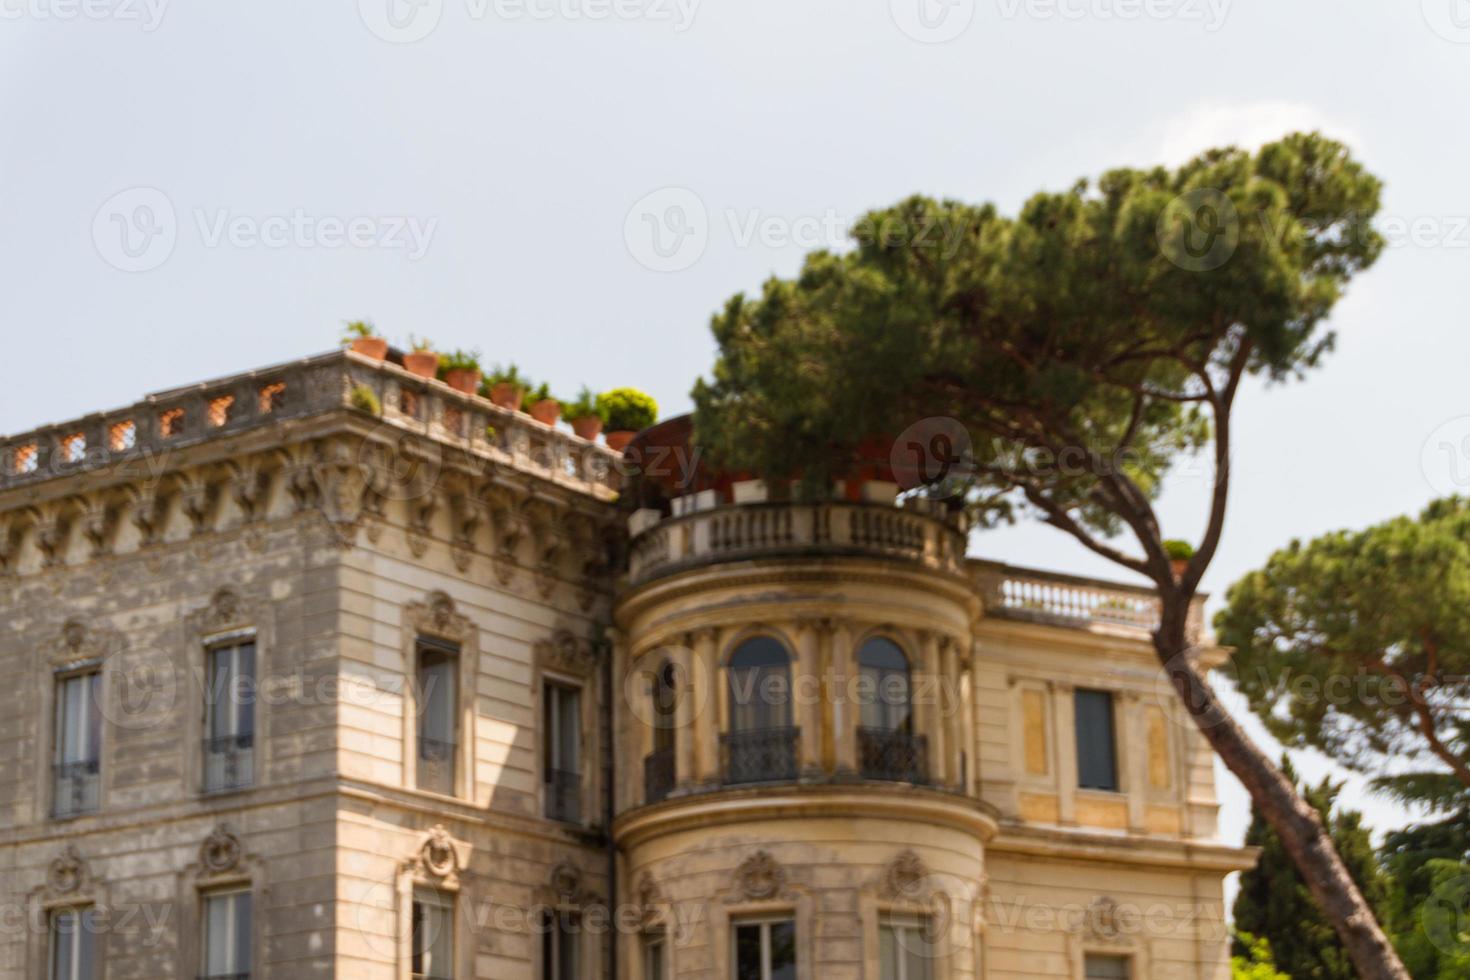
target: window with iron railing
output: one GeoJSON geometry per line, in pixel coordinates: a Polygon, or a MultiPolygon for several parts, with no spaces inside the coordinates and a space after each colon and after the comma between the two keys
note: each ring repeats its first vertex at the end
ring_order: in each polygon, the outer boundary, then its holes
{"type": "Polygon", "coordinates": [[[927,741],[914,733],[911,674],[908,658],[898,645],[885,637],[872,637],[864,642],[858,654],[861,685],[860,725],[857,733],[860,770],[865,779],[921,783],[927,778],[927,741]]]}
{"type": "Polygon", "coordinates": [[[255,702],[255,643],[248,639],[237,643],[212,647],[207,650],[207,679],[203,749],[203,791],[220,792],[248,787],[254,783],[255,702]]]}
{"type": "Polygon", "coordinates": [[[202,914],[202,969],[199,980],[247,980],[251,976],[252,895],[243,889],[210,893],[204,896],[202,914]]]}
{"type": "Polygon", "coordinates": [[[459,665],[459,650],[454,645],[435,640],[421,639],[417,648],[416,693],[418,707],[416,785],[420,789],[452,796],[456,788],[456,756],[459,739],[457,676],[459,665]]]}
{"type": "Polygon", "coordinates": [[[580,688],[549,680],[544,686],[545,792],[546,817],[563,822],[576,823],[581,820],[582,775],[581,758],[582,754],[581,693],[580,688]]]}
{"type": "Polygon", "coordinates": [[[59,678],[56,685],[53,799],[53,813],[60,818],[94,811],[98,808],[100,795],[100,758],[102,717],[100,707],[102,692],[101,671],[93,670],[59,678]]]}
{"type": "Polygon", "coordinates": [[[799,731],[792,723],[790,658],[784,646],[771,636],[757,636],[743,642],[731,656],[727,669],[730,729],[721,739],[724,782],[731,784],[770,781],[791,781],[797,776],[796,754],[799,731]]]}

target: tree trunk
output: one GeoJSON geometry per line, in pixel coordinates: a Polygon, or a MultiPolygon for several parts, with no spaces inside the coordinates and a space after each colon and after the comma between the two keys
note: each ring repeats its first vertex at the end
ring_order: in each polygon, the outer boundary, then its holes
{"type": "Polygon", "coordinates": [[[1219,703],[1217,696],[1191,658],[1197,652],[1188,639],[1186,624],[1191,596],[1179,592],[1161,599],[1161,624],[1154,638],[1155,649],[1170,679],[1202,733],[1231,772],[1242,782],[1267,822],[1274,829],[1328,920],[1332,922],[1359,976],[1368,980],[1409,980],[1409,976],[1332,843],[1318,814],[1219,703]]]}

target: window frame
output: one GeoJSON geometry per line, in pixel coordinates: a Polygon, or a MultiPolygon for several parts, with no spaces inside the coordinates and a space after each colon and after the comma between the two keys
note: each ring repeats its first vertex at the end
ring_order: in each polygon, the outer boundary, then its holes
{"type": "MultiPolygon", "coordinates": [[[[936,968],[937,956],[925,960],[924,976],[915,977],[908,974],[906,960],[901,957],[898,961],[899,973],[897,977],[889,977],[883,974],[883,965],[881,956],[883,932],[888,931],[895,933],[895,941],[902,947],[902,933],[916,932],[923,936],[929,931],[930,925],[921,914],[881,913],[878,919],[878,947],[879,951],[878,974],[879,980],[936,980],[938,973],[936,968]]],[[[931,947],[938,944],[925,943],[931,947]]]]}
{"type": "Polygon", "coordinates": [[[587,762],[590,752],[586,714],[588,706],[588,689],[584,682],[553,671],[541,671],[538,699],[540,717],[538,721],[541,770],[542,817],[579,826],[587,820],[587,762]],[[554,771],[576,776],[575,818],[568,820],[558,816],[554,806],[554,783],[551,777],[554,771]],[[574,744],[576,769],[562,769],[559,765],[564,748],[561,738],[566,696],[574,697],[574,709],[571,714],[575,728],[574,744]],[[559,692],[556,698],[551,697],[553,690],[559,692]]]}
{"type": "Polygon", "coordinates": [[[1139,975],[1139,957],[1130,951],[1091,949],[1082,950],[1079,974],[1081,980],[1094,980],[1093,975],[1088,972],[1088,961],[1097,958],[1120,961],[1125,965],[1125,980],[1135,980],[1139,975]]]}
{"type": "Polygon", "coordinates": [[[669,957],[670,946],[667,933],[661,930],[645,932],[642,936],[640,943],[641,947],[642,967],[641,971],[642,980],[671,980],[673,975],[670,970],[669,957]]]}
{"type": "Polygon", "coordinates": [[[541,925],[539,973],[541,980],[563,980],[562,943],[571,951],[570,977],[574,980],[581,980],[579,969],[588,956],[584,946],[587,935],[581,910],[563,905],[550,904],[545,907],[541,925]],[[563,929],[563,921],[572,920],[576,923],[576,932],[563,929]]]}
{"type": "MultiPolygon", "coordinates": [[[[254,629],[242,629],[212,636],[202,643],[204,654],[204,666],[202,690],[202,724],[198,786],[201,794],[213,796],[248,790],[257,784],[261,720],[260,675],[260,643],[254,629]],[[221,651],[229,650],[234,652],[237,665],[240,651],[248,647],[250,651],[249,696],[250,731],[246,733],[239,731],[238,705],[232,704],[236,717],[231,731],[222,735],[213,734],[217,708],[213,692],[215,657],[221,651]],[[236,749],[244,748],[248,753],[249,776],[244,780],[212,787],[209,777],[211,756],[215,754],[210,744],[229,737],[236,741],[236,749]],[[245,734],[250,735],[248,746],[240,746],[237,741],[245,734]]],[[[231,676],[236,683],[241,675],[238,671],[231,676]]]]}
{"type": "Polygon", "coordinates": [[[45,977],[49,980],[94,980],[102,975],[95,925],[84,925],[86,916],[96,913],[96,906],[90,903],[57,905],[46,910],[47,928],[45,947],[45,977]],[[87,957],[91,963],[91,970],[83,974],[77,961],[79,949],[73,948],[72,953],[74,968],[66,977],[57,973],[57,946],[62,937],[57,927],[58,917],[74,914],[76,918],[76,930],[73,936],[72,947],[79,947],[82,935],[86,935],[89,948],[87,957]]]}
{"type": "Polygon", "coordinates": [[[107,718],[104,709],[107,693],[105,673],[100,661],[58,667],[50,674],[50,760],[47,798],[49,802],[47,817],[54,820],[68,820],[96,813],[104,807],[103,781],[106,768],[103,763],[107,745],[107,718]],[[95,744],[94,758],[65,759],[66,731],[70,726],[66,707],[71,703],[65,691],[71,683],[91,677],[91,684],[84,688],[83,697],[91,696],[91,711],[83,713],[90,721],[84,741],[95,744]],[[64,765],[82,765],[95,764],[94,805],[61,810],[61,781],[60,768],[64,765]]]}
{"type": "Polygon", "coordinates": [[[461,798],[466,778],[464,755],[467,737],[463,718],[465,653],[463,644],[440,636],[420,633],[414,637],[411,686],[413,693],[413,711],[408,721],[414,735],[412,744],[413,762],[412,788],[417,791],[461,798]],[[448,665],[445,672],[454,686],[444,706],[451,739],[441,741],[448,746],[446,761],[450,768],[447,791],[425,785],[424,768],[419,765],[424,759],[424,732],[425,712],[428,707],[423,679],[425,653],[444,658],[448,665]]]}
{"type": "Polygon", "coordinates": [[[409,975],[412,980],[454,980],[458,973],[459,957],[459,939],[457,927],[457,895],[453,892],[421,883],[414,885],[410,893],[409,975]],[[423,952],[416,948],[413,925],[417,917],[417,909],[431,907],[441,911],[449,928],[449,960],[450,970],[449,974],[416,972],[413,967],[413,960],[423,952]]]}
{"type": "Polygon", "coordinates": [[[739,976],[739,951],[738,933],[741,928],[756,926],[760,927],[760,980],[769,980],[773,977],[771,958],[772,951],[771,926],[789,924],[792,931],[792,966],[799,978],[802,963],[798,915],[793,912],[732,917],[728,924],[730,955],[730,974],[732,978],[739,976]]]}
{"type": "MultiPolygon", "coordinates": [[[[1115,691],[1100,688],[1076,687],[1073,692],[1074,751],[1076,755],[1076,781],[1078,791],[1119,794],[1125,791],[1120,764],[1117,695],[1115,691]],[[1081,706],[1084,697],[1095,697],[1107,705],[1106,717],[1108,729],[1110,779],[1107,785],[1089,782],[1083,766],[1083,748],[1084,736],[1081,706]]],[[[1100,745],[1102,740],[1088,738],[1089,745],[1096,740],[1100,745]]]]}
{"type": "MultiPolygon", "coordinates": [[[[257,953],[255,938],[258,932],[258,912],[254,889],[249,882],[236,882],[206,888],[199,891],[198,912],[198,935],[199,949],[198,964],[200,980],[213,980],[217,978],[249,977],[255,973],[257,953]],[[210,941],[211,936],[209,911],[211,902],[222,899],[233,899],[237,901],[243,897],[249,904],[249,932],[244,937],[234,936],[236,945],[230,958],[233,966],[238,966],[239,953],[243,950],[248,966],[248,970],[217,974],[207,972],[211,952],[210,941]]],[[[238,912],[232,908],[229,920],[232,930],[238,919],[238,912]]]]}

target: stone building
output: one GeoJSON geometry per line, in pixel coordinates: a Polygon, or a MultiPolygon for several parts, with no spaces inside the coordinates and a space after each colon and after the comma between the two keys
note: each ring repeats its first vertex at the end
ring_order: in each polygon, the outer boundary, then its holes
{"type": "MultiPolygon", "coordinates": [[[[1228,977],[1222,879],[1253,856],[1217,840],[1212,755],[1157,679],[1147,635],[1154,609],[1147,591],[970,559],[958,521],[875,480],[826,503],[795,503],[751,480],[632,498],[628,461],[610,450],[385,363],[342,351],[153,395],[131,406],[0,440],[0,899],[0,978],[325,977],[920,980],[1228,977]]],[[[643,453],[640,478],[693,464],[683,453],[643,453]]]]}

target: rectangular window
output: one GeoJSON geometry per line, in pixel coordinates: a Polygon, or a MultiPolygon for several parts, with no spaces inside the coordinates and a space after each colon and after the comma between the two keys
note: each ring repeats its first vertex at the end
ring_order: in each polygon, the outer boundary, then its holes
{"type": "Polygon", "coordinates": [[[251,973],[251,951],[252,919],[251,896],[247,890],[209,893],[204,897],[202,980],[248,980],[251,973]]]}
{"type": "Polygon", "coordinates": [[[412,911],[412,976],[418,980],[454,980],[454,918],[452,897],[441,892],[425,889],[415,890],[412,911]]]}
{"type": "Polygon", "coordinates": [[[1125,956],[1090,954],[1085,956],[1085,980],[1129,980],[1131,973],[1130,959],[1125,956]]]}
{"type": "Polygon", "coordinates": [[[58,910],[51,915],[49,926],[49,971],[47,975],[51,980],[91,980],[94,975],[94,942],[96,930],[95,917],[92,908],[58,910]]]}
{"type": "Polygon", "coordinates": [[[794,922],[789,920],[739,923],[734,927],[734,980],[796,980],[796,935],[794,922]]]}
{"type": "Polygon", "coordinates": [[[416,676],[418,708],[418,739],[417,788],[447,795],[454,795],[456,782],[456,753],[458,741],[457,678],[459,656],[457,647],[440,641],[420,640],[416,676]]]}
{"type": "Polygon", "coordinates": [[[58,679],[56,688],[54,769],[55,777],[53,808],[56,816],[66,816],[93,811],[99,803],[101,719],[101,671],[92,671],[58,679]]]}
{"type": "Polygon", "coordinates": [[[1079,689],[1075,691],[1075,713],[1079,788],[1118,791],[1113,698],[1109,692],[1093,690],[1079,689]]]}
{"type": "Polygon", "coordinates": [[[549,911],[543,923],[542,936],[542,980],[579,980],[578,967],[579,958],[577,945],[581,932],[580,918],[574,913],[565,911],[549,911]]]}
{"type": "Polygon", "coordinates": [[[879,937],[880,980],[933,980],[933,965],[937,950],[930,937],[927,923],[916,919],[890,919],[880,924],[879,937]]]}
{"type": "Polygon", "coordinates": [[[667,946],[665,938],[662,934],[653,934],[645,937],[643,942],[644,980],[665,980],[668,973],[665,961],[667,946]]]}
{"type": "Polygon", "coordinates": [[[205,733],[203,759],[203,788],[207,793],[249,787],[253,782],[253,749],[255,729],[255,645],[252,639],[237,644],[213,647],[206,651],[205,733]]]}
{"type": "Polygon", "coordinates": [[[547,817],[567,822],[579,822],[581,815],[581,742],[580,690],[574,687],[549,681],[544,688],[545,718],[545,774],[547,817]]]}

